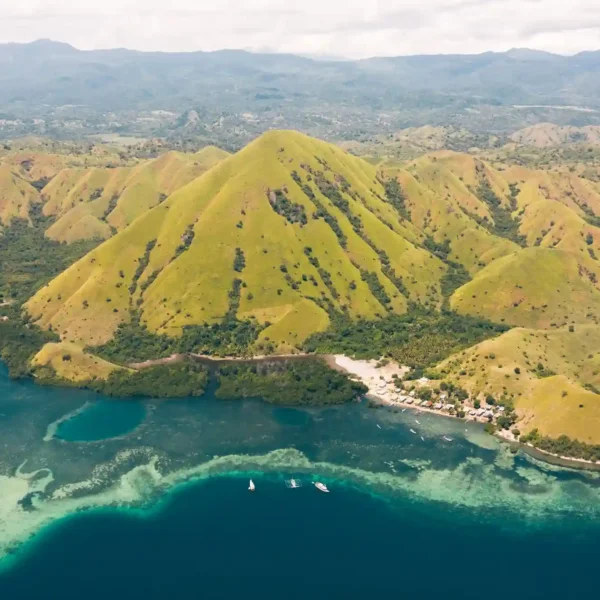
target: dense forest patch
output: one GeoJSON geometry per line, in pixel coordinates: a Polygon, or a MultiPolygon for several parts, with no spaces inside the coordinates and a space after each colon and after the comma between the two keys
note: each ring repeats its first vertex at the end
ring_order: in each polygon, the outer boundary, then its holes
{"type": "Polygon", "coordinates": [[[4,228],[0,237],[0,297],[13,299],[16,304],[21,304],[55,276],[59,274],[98,245],[102,240],[80,241],[70,244],[62,243],[46,238],[44,232],[49,221],[40,215],[32,215],[33,227],[26,220],[14,219],[9,227],[4,228]]]}
{"type": "Polygon", "coordinates": [[[140,320],[139,315],[135,314],[131,321],[120,325],[113,339],[106,344],[87,349],[105,360],[122,365],[166,357],[176,353],[192,353],[223,356],[242,356],[249,355],[251,346],[257,339],[262,327],[253,322],[230,319],[223,322],[209,325],[192,325],[184,328],[182,336],[177,338],[151,332],[140,320]]]}
{"type": "Polygon", "coordinates": [[[319,358],[298,361],[264,362],[250,364],[246,363],[227,365],[220,368],[218,374],[219,387],[216,393],[218,398],[233,399],[259,397],[274,404],[297,405],[335,405],[349,402],[367,392],[366,386],[351,380],[344,374],[331,369],[319,358]]]}
{"type": "Polygon", "coordinates": [[[474,317],[459,315],[449,311],[436,312],[419,309],[414,309],[405,315],[389,315],[380,320],[351,322],[347,320],[340,319],[327,331],[310,336],[306,341],[304,347],[306,351],[322,353],[336,353],[363,358],[378,358],[385,355],[401,363],[418,369],[430,366],[458,351],[506,331],[508,327],[474,317]]]}

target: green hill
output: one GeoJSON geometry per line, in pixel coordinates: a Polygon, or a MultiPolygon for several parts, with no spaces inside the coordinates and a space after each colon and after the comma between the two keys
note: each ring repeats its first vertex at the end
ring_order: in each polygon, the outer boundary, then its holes
{"type": "Polygon", "coordinates": [[[546,248],[528,248],[497,260],[482,270],[468,283],[455,292],[451,300],[451,307],[461,313],[481,316],[513,325],[543,328],[557,327],[569,323],[597,322],[600,315],[600,290],[597,284],[600,267],[586,255],[579,255],[561,250],[546,248]]]}
{"type": "Polygon", "coordinates": [[[234,315],[239,319],[251,319],[263,328],[258,342],[274,345],[278,350],[292,349],[311,333],[325,329],[334,313],[346,313],[352,318],[374,318],[390,312],[405,313],[409,301],[441,305],[441,280],[448,266],[422,247],[423,234],[384,198],[386,194],[375,167],[331,145],[293,132],[270,132],[170,196],[168,200],[144,213],[135,222],[82,259],[43,289],[26,306],[33,319],[59,333],[64,340],[93,345],[110,341],[118,325],[129,320],[132,308],[139,311],[142,323],[155,332],[178,336],[186,326],[220,322],[234,315]]]}
{"type": "Polygon", "coordinates": [[[106,343],[134,311],[151,332],[180,336],[186,327],[219,323],[228,319],[251,320],[262,329],[258,343],[284,351],[298,346],[309,334],[326,329],[335,315],[369,319],[406,311],[411,302],[435,309],[445,304],[459,312],[517,326],[551,328],[574,322],[595,322],[600,304],[599,231],[591,217],[600,205],[600,193],[593,183],[574,174],[563,175],[517,168],[497,169],[471,155],[439,151],[382,174],[376,167],[329,144],[294,132],[276,131],[264,135],[238,153],[223,160],[222,152],[207,148],[198,155],[168,154],[132,169],[90,169],[85,174],[63,171],[44,189],[44,213],[61,215],[47,233],[79,231],[119,232],[48,285],[26,304],[28,312],[41,324],[59,333],[66,341],[94,345],[106,343]],[[205,174],[179,187],[196,170],[211,166],[205,174]],[[173,193],[161,203],[158,189],[173,193]]]}
{"type": "Polygon", "coordinates": [[[9,225],[14,218],[19,218],[28,220],[32,205],[41,203],[38,191],[16,173],[7,165],[0,164],[0,225],[9,225]]]}
{"type": "MultiPolygon", "coordinates": [[[[576,170],[543,171],[488,163],[473,155],[441,151],[401,164],[377,166],[332,145],[295,132],[271,130],[232,156],[208,147],[198,155],[167,154],[134,167],[63,169],[43,190],[44,212],[52,223],[46,235],[71,242],[94,234],[108,238],[43,287],[23,306],[30,320],[59,336],[36,353],[35,367],[53,370],[70,379],[105,378],[127,363],[168,356],[175,352],[208,352],[216,355],[282,353],[312,350],[355,352],[375,358],[384,354],[422,369],[436,366],[446,378],[476,394],[492,394],[515,407],[523,431],[537,430],[543,435],[567,434],[583,441],[597,440],[592,431],[599,405],[595,343],[600,312],[600,184],[576,170]],[[498,364],[483,357],[500,356],[498,364]]],[[[58,243],[59,250],[76,247],[58,243]]]]}
{"type": "Polygon", "coordinates": [[[600,325],[578,325],[550,331],[516,328],[494,339],[487,340],[446,360],[438,367],[445,379],[459,384],[476,396],[491,394],[514,406],[520,419],[516,426],[524,433],[537,428],[541,434],[555,438],[564,434],[594,445],[600,443],[600,398],[597,392],[600,387],[600,325]]]}
{"type": "Polygon", "coordinates": [[[121,230],[146,211],[163,201],[174,191],[193,180],[229,155],[214,147],[207,147],[195,154],[169,152],[151,161],[146,161],[135,167],[123,167],[112,169],[99,167],[89,168],[71,168],[60,171],[44,189],[42,194],[44,215],[56,219],[47,231],[48,238],[70,243],[84,239],[107,239],[115,232],[121,230]]]}

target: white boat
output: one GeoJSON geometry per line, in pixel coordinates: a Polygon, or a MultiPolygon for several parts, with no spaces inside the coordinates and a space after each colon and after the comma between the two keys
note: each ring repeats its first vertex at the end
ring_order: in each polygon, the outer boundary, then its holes
{"type": "Polygon", "coordinates": [[[415,421],[419,426],[420,424],[420,422],[419,421],[415,419],[415,421]]]}
{"type": "Polygon", "coordinates": [[[292,479],[286,481],[286,486],[291,489],[294,489],[302,487],[300,482],[292,478],[292,479]]]}
{"type": "Polygon", "coordinates": [[[452,438],[446,437],[448,436],[443,436],[443,440],[444,439],[449,442],[453,441],[452,438]]]}
{"type": "Polygon", "coordinates": [[[420,436],[422,441],[425,441],[424,437],[422,436],[420,436]]]}
{"type": "Polygon", "coordinates": [[[319,482],[315,482],[314,484],[317,489],[323,492],[328,493],[329,493],[329,491],[325,484],[319,482]]]}
{"type": "Polygon", "coordinates": [[[254,492],[255,490],[255,485],[251,478],[249,482],[249,488],[248,486],[249,491],[254,492]]]}
{"type": "Polygon", "coordinates": [[[418,433],[415,431],[416,430],[410,429],[410,432],[414,434],[418,433]]]}
{"type": "Polygon", "coordinates": [[[402,409],[402,412],[405,412],[406,410],[406,408],[402,409]]]}
{"type": "Polygon", "coordinates": [[[377,426],[379,429],[382,429],[380,425],[378,423],[377,426]]]}

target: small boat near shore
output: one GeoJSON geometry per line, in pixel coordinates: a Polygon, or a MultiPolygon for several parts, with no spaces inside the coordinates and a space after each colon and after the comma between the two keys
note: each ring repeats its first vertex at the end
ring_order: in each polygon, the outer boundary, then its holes
{"type": "Polygon", "coordinates": [[[453,440],[453,439],[446,436],[443,436],[443,439],[449,442],[452,442],[453,440]]]}
{"type": "Polygon", "coordinates": [[[314,484],[316,488],[320,491],[327,493],[329,493],[329,491],[326,485],[320,482],[315,482],[314,484]]]}
{"type": "Polygon", "coordinates": [[[286,480],[286,487],[287,487],[291,489],[296,489],[302,487],[301,483],[293,478],[289,480],[286,480]]]}
{"type": "Polygon", "coordinates": [[[411,428],[410,431],[411,433],[416,434],[417,432],[411,428]]]}
{"type": "Polygon", "coordinates": [[[254,492],[256,488],[255,489],[255,485],[252,479],[250,479],[249,484],[248,490],[251,492],[254,492]]]}

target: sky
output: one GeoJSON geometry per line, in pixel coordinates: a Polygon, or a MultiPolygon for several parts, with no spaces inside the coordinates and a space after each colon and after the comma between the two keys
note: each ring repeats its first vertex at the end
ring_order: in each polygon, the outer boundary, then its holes
{"type": "Polygon", "coordinates": [[[527,47],[563,54],[600,49],[600,2],[595,0],[74,0],[0,0],[0,42],[25,42],[46,38],[69,43],[80,49],[92,49],[122,47],[143,50],[186,51],[230,48],[356,59],[377,56],[447,53],[475,53],[527,47]]]}

